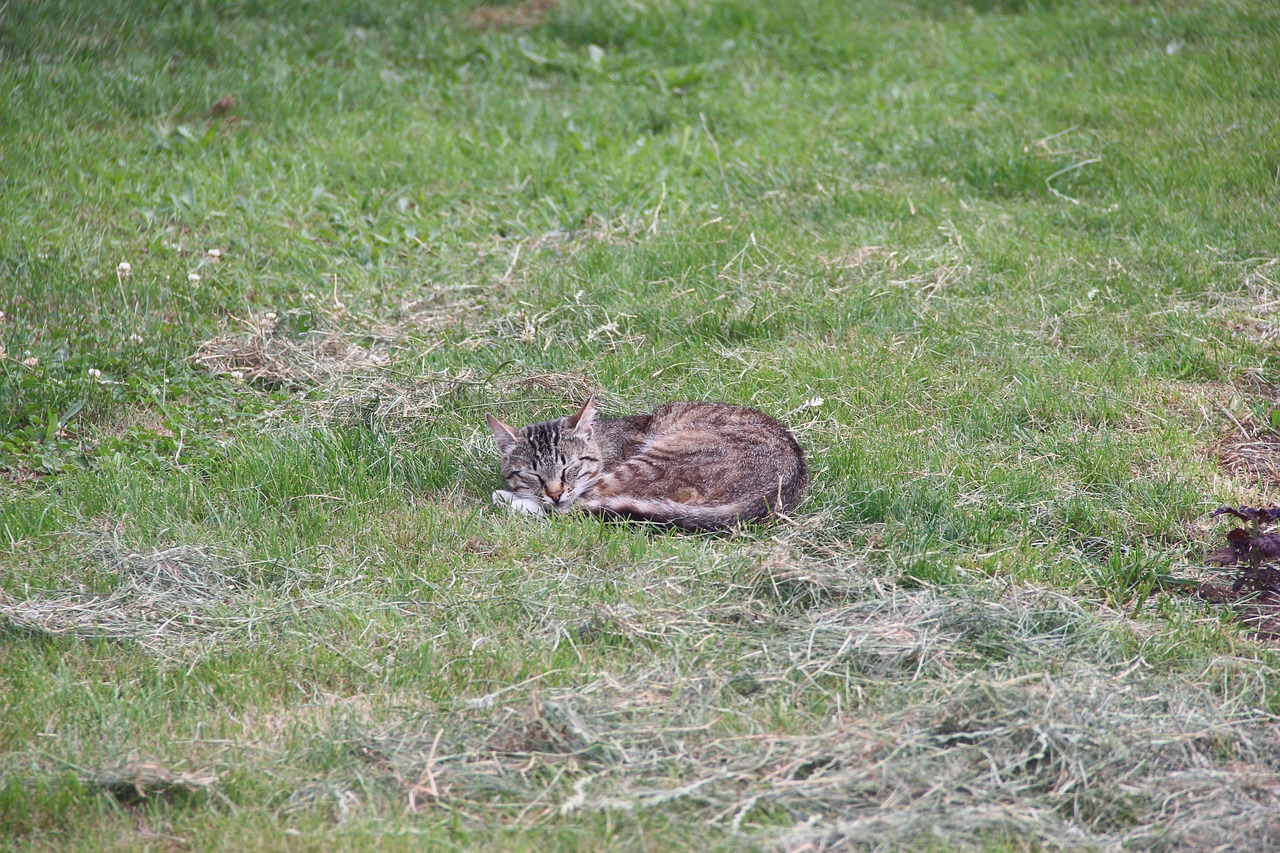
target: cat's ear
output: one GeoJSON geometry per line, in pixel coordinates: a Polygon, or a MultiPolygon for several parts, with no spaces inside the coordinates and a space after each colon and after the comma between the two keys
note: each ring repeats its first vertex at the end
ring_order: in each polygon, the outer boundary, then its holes
{"type": "Polygon", "coordinates": [[[515,446],[518,436],[516,431],[511,427],[500,421],[491,414],[487,414],[486,418],[488,425],[496,440],[500,453],[507,454],[515,446]]]}
{"type": "Polygon", "coordinates": [[[577,413],[566,419],[566,426],[580,433],[584,434],[590,432],[594,415],[595,407],[595,396],[593,394],[577,413]]]}

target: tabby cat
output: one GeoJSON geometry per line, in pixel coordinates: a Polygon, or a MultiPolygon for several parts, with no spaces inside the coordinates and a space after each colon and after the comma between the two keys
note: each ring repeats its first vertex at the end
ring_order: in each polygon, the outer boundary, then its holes
{"type": "Polygon", "coordinates": [[[610,518],[650,521],[691,530],[720,530],[793,510],[809,482],[802,450],[793,435],[775,420],[754,409],[719,403],[673,402],[649,414],[610,419],[595,418],[595,396],[570,417],[514,429],[488,414],[487,421],[501,453],[501,473],[512,489],[493,492],[493,501],[530,514],[582,510],[610,518]]]}

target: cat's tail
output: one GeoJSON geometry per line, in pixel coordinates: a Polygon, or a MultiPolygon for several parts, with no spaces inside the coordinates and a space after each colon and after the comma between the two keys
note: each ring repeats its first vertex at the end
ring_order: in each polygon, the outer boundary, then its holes
{"type": "Polygon", "coordinates": [[[718,531],[730,529],[744,523],[763,520],[771,516],[777,508],[762,497],[715,505],[696,505],[683,503],[665,498],[614,495],[603,497],[590,497],[578,502],[576,506],[607,518],[649,522],[676,527],[692,531],[718,531]]]}

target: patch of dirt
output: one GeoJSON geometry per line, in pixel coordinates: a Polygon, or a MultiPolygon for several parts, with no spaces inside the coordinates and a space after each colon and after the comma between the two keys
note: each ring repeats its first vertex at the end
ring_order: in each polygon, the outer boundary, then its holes
{"type": "Polygon", "coordinates": [[[211,105],[209,112],[211,118],[216,119],[236,108],[238,102],[233,95],[223,95],[211,105]]]}
{"type": "MultiPolygon", "coordinates": [[[[1280,430],[1265,421],[1280,409],[1280,392],[1264,384],[1254,375],[1246,380],[1236,392],[1248,403],[1243,414],[1219,402],[1218,406],[1231,422],[1234,429],[1219,445],[1217,454],[1223,468],[1249,486],[1265,489],[1280,488],[1280,430]]],[[[1280,257],[1261,257],[1240,262],[1224,261],[1219,263],[1240,269],[1239,289],[1233,293],[1209,294],[1216,305],[1210,309],[1210,314],[1222,316],[1225,324],[1232,331],[1262,345],[1274,346],[1280,337],[1280,257]]]]}
{"type": "Polygon", "coordinates": [[[559,4],[559,0],[525,0],[514,6],[485,5],[475,8],[468,16],[468,26],[474,30],[523,29],[543,25],[549,15],[559,4]]]}
{"type": "Polygon", "coordinates": [[[1223,468],[1247,485],[1265,490],[1280,488],[1280,432],[1267,426],[1237,417],[1235,425],[1237,429],[1220,443],[1217,454],[1223,468]]]}
{"type": "Polygon", "coordinates": [[[122,439],[127,437],[136,430],[140,430],[170,439],[175,435],[165,421],[165,415],[161,410],[140,405],[120,410],[114,410],[104,417],[90,419],[98,431],[98,437],[122,439]]]}
{"type": "Polygon", "coordinates": [[[1195,593],[1197,597],[1211,604],[1231,608],[1241,623],[1260,640],[1271,643],[1280,642],[1280,594],[1270,590],[1258,591],[1234,588],[1231,584],[1205,582],[1198,586],[1195,593]]]}

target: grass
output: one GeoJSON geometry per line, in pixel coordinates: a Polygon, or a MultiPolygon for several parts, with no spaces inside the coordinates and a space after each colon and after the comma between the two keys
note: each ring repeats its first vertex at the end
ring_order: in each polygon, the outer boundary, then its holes
{"type": "Polygon", "coordinates": [[[1267,2],[1018,2],[560,2],[483,9],[470,3],[62,2],[0,6],[0,696],[0,821],[11,849],[189,848],[678,849],[1263,849],[1275,835],[1277,656],[1233,618],[1190,595],[1224,529],[1207,517],[1219,504],[1268,504],[1276,499],[1278,126],[1280,18],[1267,2]],[[517,423],[558,416],[595,391],[606,413],[636,412],[679,397],[753,404],[787,421],[808,451],[814,488],[793,520],[720,538],[645,531],[573,517],[533,523],[487,505],[498,476],[483,413],[517,423]]]}

